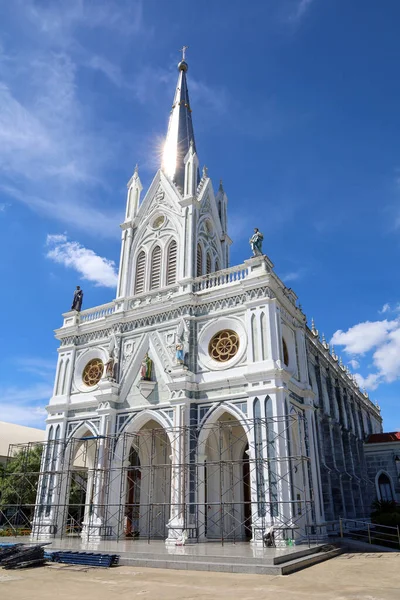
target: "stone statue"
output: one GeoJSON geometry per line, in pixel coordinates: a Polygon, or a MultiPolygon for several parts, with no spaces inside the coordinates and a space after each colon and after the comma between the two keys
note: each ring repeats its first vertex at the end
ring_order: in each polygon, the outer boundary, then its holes
{"type": "Polygon", "coordinates": [[[75,291],[74,292],[73,302],[72,303],[71,310],[81,311],[82,304],[83,298],[83,292],[80,287],[81,286],[77,286],[75,291]]]}
{"type": "Polygon", "coordinates": [[[114,379],[115,362],[115,358],[111,355],[105,365],[105,375],[107,378],[114,379]]]}
{"type": "Polygon", "coordinates": [[[115,371],[116,365],[118,361],[118,344],[114,331],[111,336],[108,348],[108,359],[105,365],[105,369],[104,376],[110,379],[115,379],[115,371]]]}
{"type": "Polygon", "coordinates": [[[151,381],[153,362],[150,358],[148,354],[149,353],[146,353],[143,360],[141,364],[141,369],[140,371],[141,375],[141,379],[145,381],[151,381]]]}
{"type": "Polygon", "coordinates": [[[253,256],[259,256],[263,255],[262,248],[263,235],[259,230],[258,228],[254,228],[254,233],[250,239],[249,241],[253,254],[253,256]]]}
{"type": "Polygon", "coordinates": [[[179,341],[176,345],[176,361],[178,365],[183,365],[184,363],[184,345],[180,342],[179,341]]]}

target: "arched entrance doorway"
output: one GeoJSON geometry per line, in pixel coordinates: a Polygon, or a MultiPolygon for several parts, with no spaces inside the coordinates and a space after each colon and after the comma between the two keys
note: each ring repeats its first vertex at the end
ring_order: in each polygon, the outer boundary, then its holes
{"type": "Polygon", "coordinates": [[[128,436],[127,452],[129,457],[126,469],[125,522],[125,535],[130,538],[149,539],[164,539],[168,536],[167,525],[170,515],[171,487],[171,446],[167,431],[151,418],[137,433],[128,436]]]}
{"type": "Polygon", "coordinates": [[[95,494],[96,473],[94,468],[97,451],[97,439],[89,429],[80,432],[70,440],[71,447],[67,453],[70,457],[69,478],[67,489],[67,511],[65,523],[65,533],[69,536],[78,536],[85,532],[85,526],[87,527],[92,517],[94,492],[95,494]]]}
{"type": "Polygon", "coordinates": [[[204,526],[203,531],[206,538],[212,540],[243,541],[249,540],[251,536],[251,496],[250,473],[248,450],[249,446],[245,429],[238,419],[225,410],[214,422],[203,426],[203,435],[207,436],[202,446],[205,454],[204,469],[204,526]]]}
{"type": "Polygon", "coordinates": [[[139,527],[140,507],[140,491],[141,473],[139,456],[137,451],[132,445],[129,454],[129,465],[127,473],[127,485],[126,508],[125,512],[126,518],[125,533],[127,538],[135,538],[139,536],[140,531],[139,527]]]}

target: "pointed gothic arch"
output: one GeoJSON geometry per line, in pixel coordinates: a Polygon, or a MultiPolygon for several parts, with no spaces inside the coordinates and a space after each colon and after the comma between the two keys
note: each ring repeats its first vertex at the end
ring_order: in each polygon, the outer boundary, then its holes
{"type": "Polygon", "coordinates": [[[161,260],[162,258],[161,247],[157,244],[153,249],[151,255],[150,278],[150,290],[158,289],[161,285],[161,268],[162,264],[161,260]]]}
{"type": "Polygon", "coordinates": [[[284,365],[288,367],[289,365],[289,355],[288,348],[286,342],[284,338],[282,338],[283,359],[284,365]]]}
{"type": "Polygon", "coordinates": [[[61,394],[64,395],[66,394],[66,386],[68,373],[70,360],[68,357],[65,362],[64,372],[63,377],[61,389],[61,394]]]}
{"type": "Polygon", "coordinates": [[[200,242],[198,242],[197,247],[197,261],[196,276],[199,277],[203,274],[203,250],[202,246],[200,242]]]}
{"type": "Polygon", "coordinates": [[[167,253],[166,276],[166,285],[171,285],[176,283],[177,277],[177,243],[175,239],[172,239],[169,244],[167,248],[167,253]]]}
{"type": "Polygon", "coordinates": [[[137,294],[143,293],[145,289],[146,261],[146,254],[144,250],[141,250],[137,257],[136,263],[135,278],[135,282],[134,293],[137,294]]]}
{"type": "Polygon", "coordinates": [[[127,537],[150,539],[165,539],[167,533],[167,524],[170,519],[172,486],[172,458],[174,453],[176,433],[174,434],[170,424],[160,412],[149,409],[145,409],[136,414],[125,426],[119,437],[115,452],[115,457],[121,457],[124,462],[128,459],[129,467],[121,472],[121,495],[125,500],[125,513],[128,517],[128,522],[124,527],[127,537]]]}
{"type": "Polygon", "coordinates": [[[212,272],[212,265],[211,256],[209,252],[207,252],[206,257],[206,274],[211,274],[212,272]]]}
{"type": "Polygon", "coordinates": [[[201,471],[199,476],[204,483],[198,490],[198,503],[205,506],[199,517],[199,534],[201,538],[210,539],[245,540],[249,538],[251,519],[251,513],[249,459],[250,438],[248,424],[233,406],[223,403],[213,410],[202,424],[199,434],[198,443],[198,461],[201,465],[201,471]]]}
{"type": "Polygon", "coordinates": [[[58,369],[58,373],[56,382],[55,391],[55,395],[59,395],[61,391],[60,386],[62,379],[62,377],[61,377],[63,369],[64,361],[65,360],[61,359],[59,365],[58,369]]]}
{"type": "Polygon", "coordinates": [[[385,502],[390,502],[395,500],[394,488],[392,479],[386,471],[382,470],[377,473],[375,480],[375,484],[377,495],[378,500],[385,502]]]}

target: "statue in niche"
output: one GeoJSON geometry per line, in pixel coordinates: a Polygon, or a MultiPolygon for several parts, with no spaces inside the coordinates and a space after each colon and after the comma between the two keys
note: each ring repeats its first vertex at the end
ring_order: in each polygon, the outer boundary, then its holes
{"type": "Polygon", "coordinates": [[[77,286],[75,291],[74,292],[73,302],[72,303],[71,310],[81,311],[82,304],[83,298],[83,292],[80,287],[81,286],[77,286]]]}
{"type": "Polygon", "coordinates": [[[179,342],[176,345],[176,361],[178,365],[183,365],[184,363],[184,347],[183,343],[179,342]]]}
{"type": "Polygon", "coordinates": [[[104,376],[109,379],[115,380],[116,365],[118,361],[118,343],[114,332],[113,332],[109,343],[108,350],[108,359],[105,366],[104,376]]]}
{"type": "Polygon", "coordinates": [[[141,380],[146,381],[151,381],[152,374],[153,362],[149,356],[148,353],[146,353],[143,360],[141,364],[140,375],[141,373],[141,380]]]}
{"type": "Polygon", "coordinates": [[[115,363],[115,359],[111,355],[105,365],[105,376],[110,379],[114,379],[115,363]]]}
{"type": "Polygon", "coordinates": [[[253,256],[259,256],[263,255],[262,248],[263,235],[259,230],[258,228],[254,228],[254,233],[251,237],[249,241],[253,254],[253,256]]]}
{"type": "Polygon", "coordinates": [[[184,318],[181,318],[177,333],[177,340],[175,346],[175,352],[176,364],[181,366],[185,366],[185,352],[188,346],[188,342],[189,332],[188,326],[184,318]]]}

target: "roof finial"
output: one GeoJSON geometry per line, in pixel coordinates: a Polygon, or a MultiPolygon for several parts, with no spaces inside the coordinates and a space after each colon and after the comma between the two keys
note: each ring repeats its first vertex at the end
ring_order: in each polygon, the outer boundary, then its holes
{"type": "Polygon", "coordinates": [[[178,66],[178,70],[181,70],[186,72],[188,70],[188,66],[186,62],[186,51],[188,48],[189,47],[184,45],[179,51],[182,52],[182,59],[179,63],[178,66]]]}
{"type": "Polygon", "coordinates": [[[136,163],[134,171],[134,174],[138,174],[138,164],[136,163]]]}
{"type": "Polygon", "coordinates": [[[188,46],[184,45],[183,46],[180,50],[182,53],[182,60],[184,61],[186,57],[186,51],[188,48],[188,46]]]}
{"type": "Polygon", "coordinates": [[[313,317],[311,320],[311,331],[314,336],[317,337],[319,336],[319,332],[318,331],[315,327],[315,323],[313,317]]]}
{"type": "Polygon", "coordinates": [[[222,191],[223,191],[223,181],[224,180],[220,179],[219,190],[222,191]]]}

